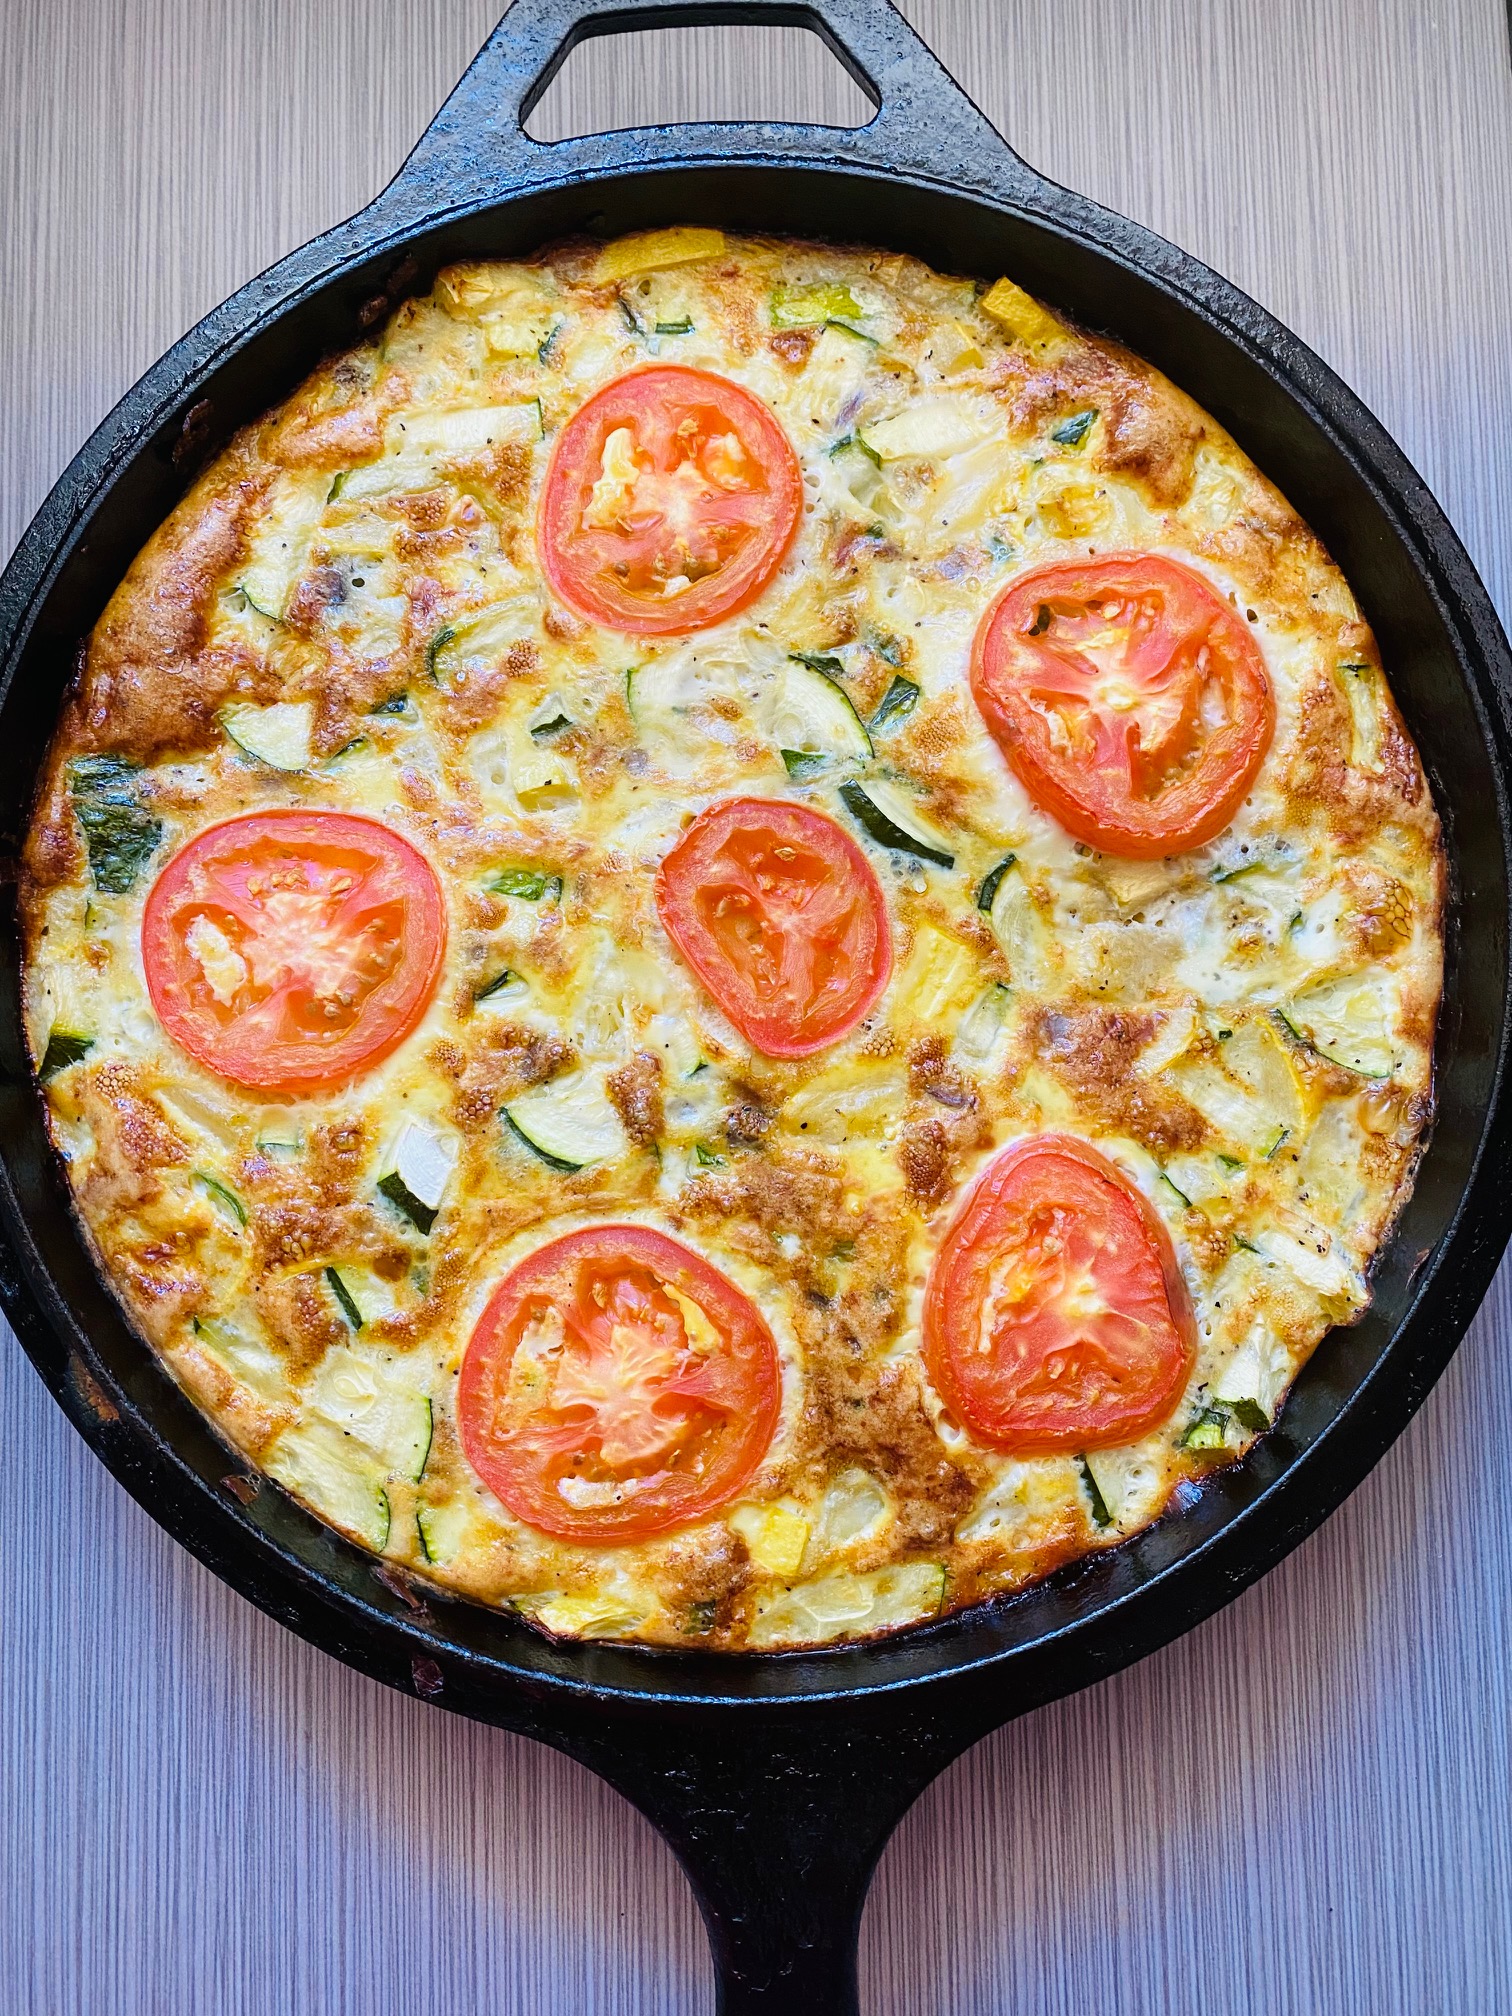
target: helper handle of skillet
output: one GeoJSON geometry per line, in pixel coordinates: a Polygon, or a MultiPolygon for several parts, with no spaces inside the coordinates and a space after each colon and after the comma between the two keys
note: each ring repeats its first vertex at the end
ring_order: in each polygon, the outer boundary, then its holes
{"type": "Polygon", "coordinates": [[[548,1738],[607,1780],[650,1819],[679,1857],[703,1912],[715,1964],[718,2016],[858,2016],[857,1939],[867,1887],[891,1831],[925,1786],[983,1730],[937,1708],[767,1719],[698,1710],[690,1703],[677,1715],[633,1723],[603,1716],[553,1730],[548,1738]]]}
{"type": "Polygon", "coordinates": [[[395,178],[366,213],[371,221],[395,227],[423,223],[569,177],[607,175],[618,169],[746,160],[771,162],[820,156],[889,174],[917,174],[953,188],[979,179],[987,165],[998,188],[1018,183],[1026,195],[1046,185],[1016,156],[888,0],[515,0],[395,178]],[[522,127],[575,45],[598,36],[650,28],[709,25],[801,26],[818,34],[877,108],[874,118],[857,128],[756,121],[658,125],[547,143],[530,139],[522,127]]]}

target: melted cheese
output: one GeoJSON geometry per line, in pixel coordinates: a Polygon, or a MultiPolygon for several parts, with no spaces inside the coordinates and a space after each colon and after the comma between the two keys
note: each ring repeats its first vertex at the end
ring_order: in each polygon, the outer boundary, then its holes
{"type": "MultiPolygon", "coordinates": [[[[869,1634],[1013,1587],[1155,1518],[1180,1480],[1247,1447],[1329,1325],[1358,1313],[1426,1120],[1441,956],[1442,866],[1433,806],[1358,609],[1318,545],[1215,424],[1138,361],[1071,330],[1006,279],[985,292],[905,259],[675,229],[525,263],[462,266],[233,444],[139,561],[92,640],[85,689],[107,693],[126,634],[192,605],[204,630],[190,657],[174,632],[90,745],[142,763],[134,789],[160,833],[152,863],[118,892],[92,878],[66,786],[88,705],[60,730],[25,880],[27,1026],[38,1061],[58,1034],[90,1045],[47,1082],[52,1125],[84,1224],[142,1330],[226,1436],[340,1530],[399,1565],[563,1634],[763,1648],[869,1634]],[[462,1460],[451,1400],[466,1339],[500,1274],[556,1231],[609,1215],[664,1226],[702,1250],[760,1304],[779,1342],[785,1390],[777,1439],[741,1503],[688,1533],[608,1549],[554,1542],[513,1520],[462,1460]],[[1192,855],[1146,864],[1091,855],[1027,797],[976,716],[965,680],[975,626],[1002,583],[1036,563],[1127,545],[1173,554],[1204,572],[1255,628],[1278,698],[1276,745],[1229,830],[1192,855]],[[207,824],[258,807],[314,805],[379,817],[423,848],[446,880],[451,946],[443,985],[414,1036],[341,1096],[278,1103],[232,1092],[174,1049],[151,1012],[138,950],[142,903],[157,865],[207,824]],[[1168,1226],[1200,1321],[1197,1366],[1169,1422],[1132,1447],[1021,1461],[978,1446],[944,1414],[920,1367],[917,1317],[930,1259],[963,1187],[1003,1144],[1048,1126],[1092,1139],[1143,1189],[1168,1226]],[[592,391],[654,356],[726,373],[771,405],[801,458],[810,506],[785,566],[749,611],[693,638],[629,641],[554,607],[535,561],[534,517],[551,441],[592,391]],[[868,848],[889,902],[896,970],[877,1011],[832,1051],[789,1065],[753,1055],[665,941],[649,893],[658,864],[692,815],[730,792],[796,797],[848,821],[840,784],[869,778],[953,864],[868,848]],[[783,761],[803,712],[793,654],[822,657],[833,686],[823,759],[796,780],[783,761]],[[880,700],[900,673],[919,690],[911,710],[879,722],[880,700]]],[[[591,508],[612,523],[635,480],[629,444],[610,437],[591,508]]],[[[189,947],[218,999],[235,994],[240,955],[208,924],[189,947]]]]}

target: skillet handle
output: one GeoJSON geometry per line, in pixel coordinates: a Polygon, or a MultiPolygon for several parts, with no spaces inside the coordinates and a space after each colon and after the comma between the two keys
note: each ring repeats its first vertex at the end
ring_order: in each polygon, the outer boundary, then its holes
{"type": "Polygon", "coordinates": [[[550,1732],[550,1739],[607,1780],[649,1818],[676,1853],[694,1889],[708,1932],[716,1971],[718,2016],[858,2016],[857,1943],[862,1910],[872,1874],[894,1826],[928,1783],[982,1732],[960,1717],[894,1712],[868,1722],[853,1707],[839,1719],[752,1722],[739,1718],[620,1724],[597,1721],[550,1732]]]}
{"type": "Polygon", "coordinates": [[[840,160],[886,172],[925,176],[955,189],[990,177],[996,191],[1018,180],[1027,192],[1043,186],[950,76],[889,0],[515,0],[399,172],[368,212],[399,225],[429,224],[536,187],[663,162],[840,160]],[[522,126],[573,49],[583,40],[640,29],[711,24],[797,26],[816,31],[877,108],[871,121],[858,129],[755,121],[651,126],[548,143],[532,140],[522,126]]]}

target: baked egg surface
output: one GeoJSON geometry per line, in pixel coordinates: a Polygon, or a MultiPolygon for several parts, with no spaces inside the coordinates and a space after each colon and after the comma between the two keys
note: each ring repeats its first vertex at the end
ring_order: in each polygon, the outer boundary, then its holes
{"type": "Polygon", "coordinates": [[[945,278],[909,257],[681,228],[454,268],[223,449],[138,557],[86,643],[45,770],[22,871],[27,1029],[43,1098],[78,1216],[114,1294],[177,1381],[248,1463],[387,1565],[565,1636],[761,1651],[871,1637],[999,1595],[1137,1532],[1269,1429],[1319,1339],[1359,1316],[1428,1125],[1446,899],[1438,817],[1369,628],[1319,541],[1217,425],[1148,364],[1058,318],[1011,283],[945,278]]]}

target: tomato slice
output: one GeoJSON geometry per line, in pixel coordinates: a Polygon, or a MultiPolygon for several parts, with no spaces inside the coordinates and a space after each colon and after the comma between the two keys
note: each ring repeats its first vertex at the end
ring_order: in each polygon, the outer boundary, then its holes
{"type": "Polygon", "coordinates": [[[596,392],[562,429],[550,459],[539,517],[539,549],[544,570],[557,596],[590,620],[614,630],[639,635],[682,634],[709,627],[744,608],[760,594],[785,556],[801,517],[804,484],[795,453],[773,412],[749,391],[717,375],[680,366],[655,366],[632,372],[596,392]]]}
{"type": "Polygon", "coordinates": [[[206,1068],[242,1087],[291,1095],[331,1089],[376,1065],[415,1028],[434,994],[444,955],[447,922],[441,886],[430,864],[410,843],[375,820],[345,814],[290,810],[251,814],[208,828],[173,856],[148,895],[142,923],[142,949],[149,993],[158,1016],[171,1038],[206,1068]]]}
{"type": "Polygon", "coordinates": [[[1275,723],[1274,699],[1262,655],[1247,625],[1205,578],[1186,565],[1150,553],[1124,553],[1039,567],[1009,584],[978,627],[971,682],[981,714],[1028,793],[1078,840],[1107,853],[1144,860],[1182,851],[1211,839],[1231,821],[1269,749],[1275,723]]]}
{"type": "Polygon", "coordinates": [[[459,1380],[458,1415],[463,1453],[483,1482],[522,1521],[556,1538],[605,1543],[640,1539],[703,1520],[742,1491],[765,1456],[777,1424],[781,1388],[779,1358],[770,1332],[750,1299],[704,1258],[663,1233],[637,1224],[604,1224],[572,1232],[541,1247],[513,1269],[496,1288],[470,1340],[459,1380]]]}
{"type": "Polygon", "coordinates": [[[665,929],[709,994],[752,1046],[771,1058],[800,1058],[839,1040],[869,1012],[891,978],[892,954],[885,899],[876,875],[857,844],[831,818],[797,802],[742,797],[716,802],[696,818],[665,857],[656,881],[656,904],[665,929]]]}
{"type": "Polygon", "coordinates": [[[998,1450],[1020,1452],[1077,1451],[1134,1441],[1168,1417],[1185,1388],[1195,1356],[1196,1332],[1191,1305],[1165,1229],[1149,1204],[1103,1156],[1070,1136],[1043,1135],[1018,1144],[995,1159],[975,1184],[936,1254],[925,1296],[922,1343],[928,1374],[945,1403],[979,1440],[998,1450]]]}

